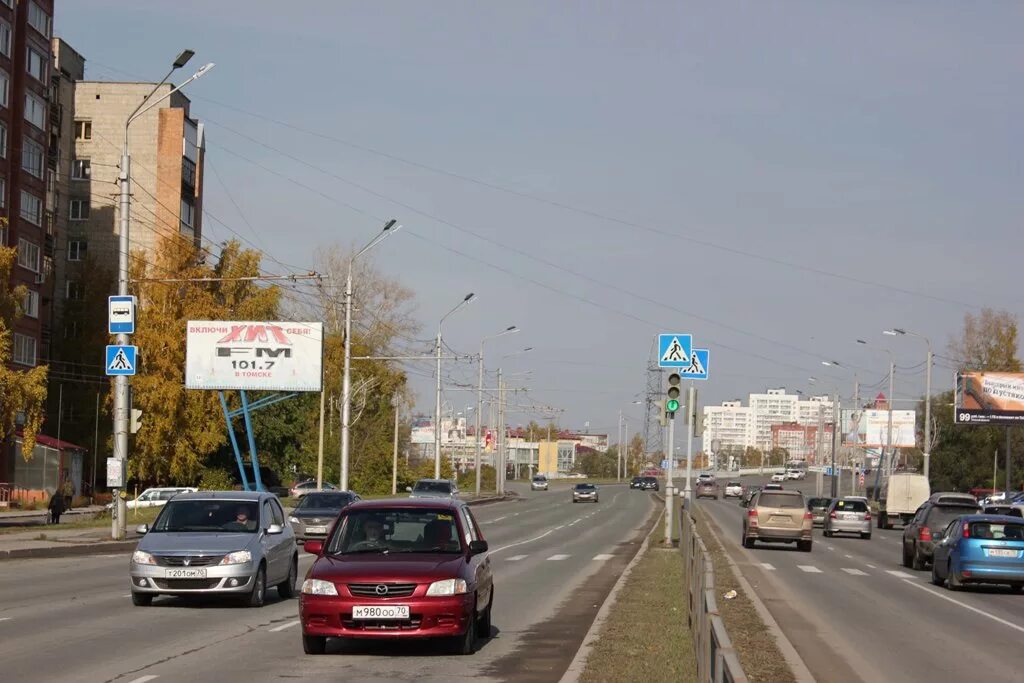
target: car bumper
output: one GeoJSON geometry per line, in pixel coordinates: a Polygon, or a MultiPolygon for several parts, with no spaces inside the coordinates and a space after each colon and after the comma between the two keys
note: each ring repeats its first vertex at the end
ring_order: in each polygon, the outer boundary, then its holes
{"type": "Polygon", "coordinates": [[[549,489],[548,485],[531,485],[531,490],[536,491],[537,491],[541,490],[546,491],[549,489]]]}
{"type": "Polygon", "coordinates": [[[130,583],[133,592],[157,595],[188,595],[192,594],[209,595],[243,593],[251,590],[255,569],[252,561],[237,565],[215,566],[199,568],[206,570],[206,578],[177,579],[165,577],[168,569],[186,569],[182,567],[167,567],[148,565],[130,564],[130,583]]]}
{"type": "Polygon", "coordinates": [[[1008,566],[1005,562],[976,561],[963,561],[957,570],[963,582],[990,583],[1015,583],[1024,582],[1024,562],[1008,566]]]}
{"type": "Polygon", "coordinates": [[[812,519],[813,525],[818,526],[824,526],[825,519],[825,515],[823,514],[812,514],[812,519]]]}
{"type": "Polygon", "coordinates": [[[376,639],[445,637],[464,633],[472,617],[474,599],[472,593],[462,596],[427,598],[421,597],[381,601],[344,597],[303,595],[300,600],[299,611],[303,635],[312,636],[376,639]],[[410,620],[364,620],[356,621],[352,619],[353,605],[387,604],[408,605],[410,609],[410,620]]]}
{"type": "Polygon", "coordinates": [[[850,521],[837,519],[831,521],[829,527],[832,532],[843,533],[871,533],[871,524],[870,520],[862,520],[850,521]]]}
{"type": "Polygon", "coordinates": [[[804,540],[808,541],[812,540],[812,530],[808,528],[795,529],[785,528],[757,527],[759,528],[749,529],[747,533],[747,538],[764,541],[797,541],[804,540]]]}
{"type": "Polygon", "coordinates": [[[593,501],[597,501],[598,497],[592,494],[590,495],[574,495],[573,498],[574,502],[577,501],[584,502],[593,501]]]}

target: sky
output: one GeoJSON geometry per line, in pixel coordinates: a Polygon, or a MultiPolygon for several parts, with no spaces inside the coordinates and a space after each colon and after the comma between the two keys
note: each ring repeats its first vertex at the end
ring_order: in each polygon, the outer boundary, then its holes
{"type": "MultiPolygon", "coordinates": [[[[523,331],[486,343],[487,370],[502,368],[511,388],[509,425],[556,415],[561,424],[615,434],[620,409],[635,434],[642,426],[646,368],[657,332],[685,332],[711,351],[710,379],[698,386],[700,404],[714,404],[771,387],[852,396],[855,374],[864,396],[885,388],[889,348],[896,357],[896,401],[923,395],[925,344],[920,339],[883,337],[881,330],[896,326],[925,335],[941,355],[966,314],[987,306],[1024,315],[1020,289],[1024,75],[1020,39],[1024,5],[1004,2],[653,2],[378,2],[234,0],[157,2],[57,0],[55,32],[85,56],[89,80],[158,80],[183,47],[197,51],[190,68],[212,60],[216,68],[188,87],[193,116],[205,122],[208,142],[204,232],[214,244],[233,237],[264,252],[267,272],[309,271],[323,246],[366,244],[391,217],[404,228],[371,252],[377,268],[415,290],[420,332],[395,350],[430,353],[438,321],[470,291],[478,298],[445,321],[443,339],[457,354],[476,354],[481,340],[515,324],[523,331]]],[[[445,362],[445,399],[461,411],[474,404],[475,362],[445,362]]],[[[432,363],[409,363],[418,412],[433,413],[432,363]]],[[[937,390],[953,384],[949,360],[939,358],[933,379],[937,390]]]]}

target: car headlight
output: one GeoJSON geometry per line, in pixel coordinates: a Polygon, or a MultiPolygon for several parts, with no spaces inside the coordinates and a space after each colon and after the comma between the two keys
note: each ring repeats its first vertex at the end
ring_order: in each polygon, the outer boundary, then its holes
{"type": "Polygon", "coordinates": [[[289,522],[295,524],[300,524],[300,520],[296,517],[292,516],[290,517],[289,518],[289,522]]]}
{"type": "Polygon", "coordinates": [[[132,562],[136,564],[151,565],[156,565],[157,563],[154,557],[150,553],[138,550],[133,553],[132,562]]]}
{"type": "Polygon", "coordinates": [[[301,592],[308,595],[320,595],[337,596],[338,592],[334,584],[328,581],[317,579],[305,579],[302,585],[301,592]]]}
{"type": "Polygon", "coordinates": [[[243,564],[252,561],[252,556],[251,552],[247,550],[232,552],[223,557],[219,564],[222,565],[230,565],[243,564]]]}
{"type": "Polygon", "coordinates": [[[461,579],[447,579],[432,583],[427,589],[426,596],[448,596],[464,594],[467,592],[467,584],[465,580],[461,579]]]}

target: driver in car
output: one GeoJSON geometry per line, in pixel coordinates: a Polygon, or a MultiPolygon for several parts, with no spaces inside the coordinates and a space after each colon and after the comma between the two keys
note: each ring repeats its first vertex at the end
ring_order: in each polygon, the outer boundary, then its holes
{"type": "Polygon", "coordinates": [[[370,517],[363,522],[362,528],[364,539],[356,543],[351,549],[358,550],[385,546],[384,529],[384,525],[382,520],[376,517],[370,517]]]}
{"type": "Polygon", "coordinates": [[[248,531],[253,529],[255,524],[251,517],[249,507],[242,505],[236,509],[236,518],[224,525],[227,530],[248,531]]]}

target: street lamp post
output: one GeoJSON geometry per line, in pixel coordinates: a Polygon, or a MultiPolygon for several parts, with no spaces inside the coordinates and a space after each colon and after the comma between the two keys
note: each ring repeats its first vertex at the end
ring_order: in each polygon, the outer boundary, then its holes
{"type": "MultiPolygon", "coordinates": [[[[505,392],[505,384],[501,367],[497,369],[498,387],[498,431],[496,435],[497,441],[496,445],[495,458],[496,493],[502,496],[505,492],[506,467],[505,458],[506,439],[505,392]]],[[[533,351],[533,347],[527,347],[519,351],[502,356],[501,361],[520,355],[533,351]]],[[[521,374],[529,374],[529,371],[521,374]]]]}
{"type": "Polygon", "coordinates": [[[917,337],[924,340],[927,346],[926,369],[925,421],[924,428],[923,461],[923,473],[927,480],[930,472],[931,427],[931,403],[932,393],[931,389],[933,354],[931,342],[928,338],[920,334],[900,328],[893,328],[882,333],[892,336],[900,336],[907,335],[917,337]]]}
{"type": "Polygon", "coordinates": [[[880,470],[884,468],[888,474],[893,464],[892,429],[892,425],[894,394],[894,383],[895,363],[894,356],[888,348],[872,345],[862,339],[858,339],[857,343],[864,345],[877,350],[883,351],[888,355],[890,360],[889,373],[889,395],[887,401],[888,426],[887,427],[886,449],[888,452],[888,458],[890,462],[886,463],[886,456],[883,450],[883,457],[880,463],[879,471],[876,474],[876,483],[875,498],[878,499],[879,492],[877,486],[880,476],[880,470]]]}
{"type": "Polygon", "coordinates": [[[351,338],[353,283],[353,268],[357,258],[371,249],[402,227],[393,218],[385,224],[380,232],[370,242],[351,257],[348,264],[344,297],[345,318],[344,325],[344,351],[342,389],[341,459],[340,466],[341,471],[340,488],[344,491],[348,490],[350,452],[351,410],[351,338]]]}
{"type": "Polygon", "coordinates": [[[436,339],[436,392],[435,415],[435,449],[434,458],[435,462],[434,475],[435,479],[439,479],[441,470],[441,397],[442,381],[441,377],[442,367],[442,325],[446,319],[475,298],[475,293],[468,293],[463,300],[442,317],[439,322],[436,339]]]}
{"type": "Polygon", "coordinates": [[[502,332],[482,339],[480,345],[480,352],[478,358],[478,386],[477,407],[475,419],[475,438],[476,442],[475,457],[475,493],[478,497],[481,492],[481,454],[482,446],[480,436],[483,399],[484,365],[484,342],[509,334],[513,334],[521,330],[516,326],[512,325],[502,332]]]}
{"type": "MultiPolygon", "coordinates": [[[[186,49],[180,53],[165,76],[147,95],[129,116],[125,123],[119,182],[120,188],[119,207],[120,211],[118,249],[118,295],[128,296],[130,239],[130,205],[131,201],[130,174],[129,127],[133,122],[151,109],[213,68],[213,63],[206,64],[183,83],[150,103],[150,100],[160,87],[164,85],[175,71],[185,66],[195,53],[186,49]]],[[[114,392],[113,449],[115,459],[120,461],[122,481],[125,477],[128,449],[129,377],[125,375],[115,376],[114,392]]],[[[112,522],[112,539],[124,540],[126,532],[126,502],[120,491],[114,490],[116,513],[112,522]]],[[[128,344],[128,335],[123,333],[116,336],[117,345],[123,346],[128,344]]]]}

